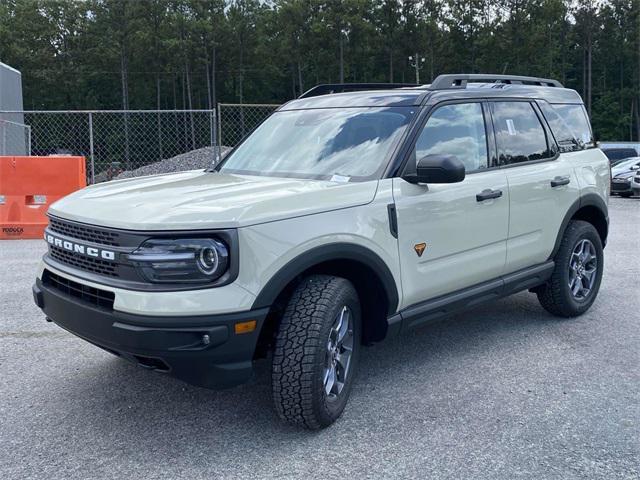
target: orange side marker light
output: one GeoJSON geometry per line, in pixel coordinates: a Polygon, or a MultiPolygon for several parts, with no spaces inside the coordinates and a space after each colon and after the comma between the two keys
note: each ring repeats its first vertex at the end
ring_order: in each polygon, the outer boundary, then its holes
{"type": "Polygon", "coordinates": [[[256,328],[257,324],[256,320],[249,320],[251,321],[240,322],[235,324],[234,331],[235,329],[235,334],[242,334],[249,333],[253,332],[256,328]]]}

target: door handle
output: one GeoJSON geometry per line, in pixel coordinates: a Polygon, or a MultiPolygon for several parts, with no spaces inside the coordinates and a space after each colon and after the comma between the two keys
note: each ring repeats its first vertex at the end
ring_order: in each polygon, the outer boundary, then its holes
{"type": "Polygon", "coordinates": [[[560,186],[567,185],[570,183],[570,177],[566,176],[564,177],[558,176],[551,180],[551,187],[556,187],[560,186]]]}
{"type": "Polygon", "coordinates": [[[502,192],[503,191],[499,190],[486,189],[476,195],[476,199],[479,203],[486,200],[498,198],[502,196],[502,192]]]}

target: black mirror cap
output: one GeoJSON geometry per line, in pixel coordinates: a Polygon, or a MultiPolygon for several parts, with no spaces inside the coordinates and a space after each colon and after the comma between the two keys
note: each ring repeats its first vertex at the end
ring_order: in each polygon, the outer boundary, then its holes
{"type": "Polygon", "coordinates": [[[448,183],[455,183],[463,181],[465,177],[465,165],[453,155],[444,155],[434,154],[424,156],[418,160],[415,173],[402,176],[405,180],[411,183],[433,183],[437,184],[448,183]]]}

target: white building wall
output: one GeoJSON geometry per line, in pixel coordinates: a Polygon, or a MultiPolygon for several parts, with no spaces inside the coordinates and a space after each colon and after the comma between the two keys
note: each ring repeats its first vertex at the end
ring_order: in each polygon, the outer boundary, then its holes
{"type": "Polygon", "coordinates": [[[8,113],[1,113],[8,111],[23,111],[22,79],[21,73],[17,70],[5,64],[0,62],[0,155],[23,155],[27,154],[27,130],[24,125],[24,117],[22,114],[8,113]]]}

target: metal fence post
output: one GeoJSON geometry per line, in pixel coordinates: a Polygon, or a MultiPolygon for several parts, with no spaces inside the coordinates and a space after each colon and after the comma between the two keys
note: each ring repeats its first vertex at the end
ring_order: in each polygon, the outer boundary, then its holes
{"type": "Polygon", "coordinates": [[[27,126],[27,153],[30,157],[31,155],[31,126],[27,126]]]}
{"type": "Polygon", "coordinates": [[[209,115],[210,137],[210,145],[213,149],[213,157],[212,166],[215,166],[217,163],[216,153],[215,132],[216,128],[215,124],[216,120],[215,110],[210,110],[209,115]]]}
{"type": "Polygon", "coordinates": [[[93,124],[93,113],[89,111],[88,116],[89,130],[90,152],[90,162],[91,184],[95,184],[95,166],[94,147],[93,124]]]}
{"type": "Polygon", "coordinates": [[[221,105],[219,102],[217,105],[217,122],[216,149],[216,164],[220,162],[221,158],[222,133],[221,112],[221,105]]]}

